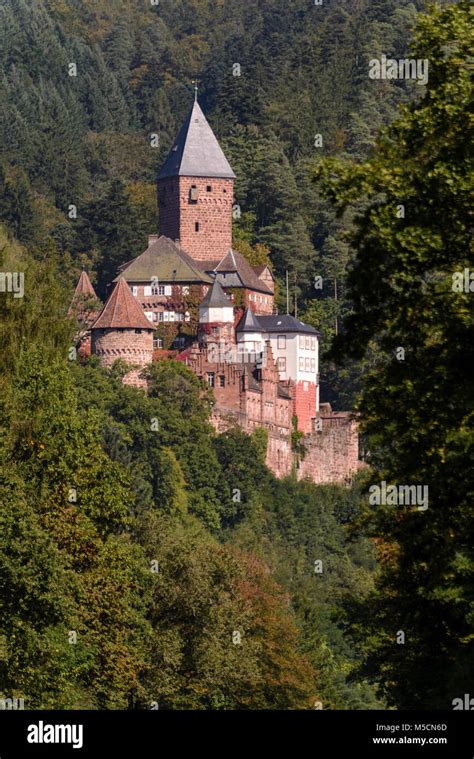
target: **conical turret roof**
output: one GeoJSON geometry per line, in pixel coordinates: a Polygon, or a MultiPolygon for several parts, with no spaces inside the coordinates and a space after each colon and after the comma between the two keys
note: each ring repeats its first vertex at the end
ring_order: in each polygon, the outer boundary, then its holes
{"type": "Polygon", "coordinates": [[[260,333],[262,329],[258,321],[251,308],[247,308],[238,325],[236,331],[240,333],[243,332],[260,333]]]}
{"type": "Polygon", "coordinates": [[[76,318],[78,322],[89,325],[93,323],[101,309],[102,305],[97,296],[87,273],[83,270],[78,280],[70,306],[68,310],[68,316],[76,318]]]}
{"type": "Polygon", "coordinates": [[[173,176],[186,176],[224,178],[235,178],[235,175],[197,101],[195,101],[191,110],[176,139],[175,143],[168,156],[158,176],[158,180],[173,176]]]}
{"type": "Polygon", "coordinates": [[[199,307],[215,308],[224,307],[232,307],[232,303],[217,280],[214,280],[212,285],[199,307]]]}
{"type": "Polygon", "coordinates": [[[77,284],[75,290],[73,298],[73,303],[79,296],[91,296],[97,298],[96,294],[87,272],[83,270],[80,276],[77,284]]]}
{"type": "Polygon", "coordinates": [[[145,315],[142,308],[133,295],[126,280],[122,277],[117,283],[98,318],[92,326],[92,329],[105,329],[109,328],[114,329],[133,329],[137,328],[144,329],[153,330],[154,327],[145,315]]]}

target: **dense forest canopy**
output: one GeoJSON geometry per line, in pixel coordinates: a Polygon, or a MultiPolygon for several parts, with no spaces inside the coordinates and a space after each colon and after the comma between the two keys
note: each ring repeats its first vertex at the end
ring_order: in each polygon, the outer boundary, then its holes
{"type": "Polygon", "coordinates": [[[0,259],[3,270],[28,272],[25,298],[0,297],[0,607],[0,697],[26,696],[27,708],[152,708],[171,709],[448,707],[457,687],[467,688],[472,639],[472,514],[463,470],[472,442],[463,346],[472,329],[465,293],[453,306],[444,284],[454,268],[468,265],[468,133],[462,135],[473,94],[466,58],[472,32],[466,3],[440,3],[410,36],[423,2],[384,0],[325,0],[320,7],[306,0],[160,0],[159,4],[130,0],[10,0],[0,6],[2,118],[0,259]],[[233,430],[217,436],[210,426],[210,393],[183,365],[170,361],[151,368],[149,395],[121,384],[121,365],[106,373],[94,358],[81,365],[70,351],[76,326],[65,316],[79,271],[86,266],[101,296],[119,264],[140,253],[158,224],[155,176],[192,102],[194,80],[199,82],[199,100],[237,175],[234,244],[247,256],[269,256],[278,280],[288,272],[299,315],[321,330],[323,350],[329,349],[337,328],[343,334],[322,367],[326,398],[350,408],[358,397],[369,440],[373,472],[364,472],[347,488],[275,479],[264,465],[265,436],[233,430]],[[413,477],[429,483],[433,517],[367,508],[367,487],[375,478],[407,482],[413,477]],[[368,75],[368,61],[383,54],[402,58],[410,49],[440,61],[426,90],[412,81],[372,81],[368,75]],[[406,223],[389,214],[402,189],[413,211],[406,223]],[[393,347],[403,345],[409,354],[405,365],[393,360],[393,347]],[[436,677],[425,676],[432,652],[436,651],[436,677]],[[397,629],[406,631],[409,646],[396,646],[397,629]],[[377,131],[398,116],[399,121],[377,141],[377,131]],[[443,560],[433,573],[433,551],[443,560]],[[335,372],[334,358],[347,362],[335,372]]]}
{"type": "MultiPolygon", "coordinates": [[[[199,100],[237,175],[235,241],[245,255],[255,244],[267,245],[276,275],[282,282],[289,271],[292,310],[297,296],[299,313],[323,332],[323,349],[328,347],[338,322],[349,309],[345,288],[345,274],[350,252],[344,236],[351,219],[341,221],[310,179],[310,167],[324,156],[346,154],[360,160],[371,150],[378,128],[392,120],[397,106],[419,96],[421,90],[414,81],[375,81],[368,78],[368,60],[383,53],[397,57],[407,54],[416,13],[423,5],[422,0],[339,0],[316,5],[308,0],[256,0],[211,0],[97,2],[11,0],[0,8],[2,84],[2,167],[6,180],[1,202],[12,229],[21,242],[40,244],[52,238],[72,283],[85,264],[102,297],[119,264],[144,251],[148,234],[157,230],[155,177],[192,102],[194,80],[199,82],[199,100]],[[316,276],[322,277],[322,288],[314,289],[316,276]]],[[[332,385],[330,400],[352,403],[355,394],[323,364],[323,390],[332,385]]],[[[283,309],[284,287],[279,289],[283,309]]]]}
{"type": "Polygon", "coordinates": [[[364,611],[362,636],[373,641],[365,668],[381,680],[389,702],[404,708],[447,708],[458,692],[467,692],[474,674],[473,604],[474,542],[473,479],[474,429],[474,385],[471,371],[474,339],[472,206],[474,183],[473,67],[470,56],[474,45],[473,7],[464,1],[445,9],[437,8],[420,18],[414,47],[416,58],[429,61],[429,79],[425,98],[403,110],[394,123],[381,134],[371,159],[361,164],[329,160],[317,170],[328,196],[340,208],[359,207],[350,241],[357,254],[347,281],[353,310],[334,346],[334,353],[365,359],[366,372],[359,407],[370,444],[374,482],[421,483],[427,492],[426,512],[397,504],[383,503],[369,518],[372,534],[385,538],[387,555],[376,593],[364,611]],[[395,631],[403,631],[407,644],[393,645],[395,631]]]}
{"type": "Polygon", "coordinates": [[[347,677],[357,668],[358,648],[343,637],[346,595],[362,600],[372,587],[376,560],[370,541],[361,533],[349,534],[349,525],[359,511],[360,489],[276,481],[264,465],[265,441],[236,429],[216,437],[210,426],[211,396],[194,374],[177,362],[158,363],[150,369],[150,393],[122,385],[120,365],[111,373],[100,367],[95,357],[84,366],[70,356],[74,325],[60,317],[65,289],[54,253],[37,260],[2,234],[3,267],[26,269],[37,284],[21,299],[0,299],[2,368],[0,378],[0,598],[1,614],[0,697],[24,697],[28,708],[132,708],[259,709],[372,707],[378,704],[374,687],[365,682],[351,683],[347,677]],[[315,573],[315,562],[323,562],[323,572],[315,573]]]}

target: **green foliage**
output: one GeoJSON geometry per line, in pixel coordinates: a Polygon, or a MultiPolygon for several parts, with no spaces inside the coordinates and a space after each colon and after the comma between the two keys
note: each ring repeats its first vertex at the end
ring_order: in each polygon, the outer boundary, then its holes
{"type": "MultiPolygon", "coordinates": [[[[471,34],[465,1],[423,19],[413,54],[431,60],[426,97],[414,82],[370,81],[367,61],[381,53],[403,58],[420,0],[329,3],[320,8],[304,0],[219,3],[126,3],[17,0],[0,8],[2,87],[0,213],[7,226],[0,239],[3,270],[25,271],[25,298],[0,293],[0,478],[0,611],[7,652],[0,655],[0,694],[25,696],[30,708],[142,708],[157,700],[161,708],[308,708],[320,699],[324,708],[380,708],[369,679],[380,683],[383,696],[396,706],[449,706],[451,698],[469,690],[472,613],[472,523],[465,461],[472,448],[466,345],[473,329],[467,294],[450,290],[451,274],[468,266],[468,110],[471,88],[466,53],[471,34]],[[338,341],[349,360],[336,375],[332,358],[322,355],[322,379],[336,405],[352,404],[366,376],[362,409],[377,477],[430,484],[430,516],[418,513],[368,515],[358,482],[350,490],[274,479],[265,467],[266,431],[214,433],[209,423],[213,396],[182,363],[166,362],[151,367],[149,396],[121,384],[121,365],[106,373],[94,357],[83,364],[65,362],[75,326],[65,317],[70,287],[85,263],[103,296],[120,265],[144,250],[147,234],[156,232],[155,176],[191,103],[190,78],[200,78],[200,100],[236,172],[236,201],[243,212],[234,225],[235,246],[253,264],[272,264],[284,310],[286,271],[299,315],[321,331],[324,354],[347,316],[347,331],[338,341]],[[418,101],[378,143],[369,162],[379,128],[391,120],[398,104],[418,101]],[[318,174],[328,198],[311,181],[311,166],[324,158],[318,174]],[[379,578],[372,544],[363,533],[371,528],[383,567],[379,578]],[[406,629],[408,646],[394,646],[393,629],[406,629]],[[392,358],[399,345],[408,351],[404,364],[392,358]],[[338,154],[360,163],[345,165],[329,160],[338,154]],[[400,202],[407,209],[404,220],[393,214],[400,202]],[[340,217],[330,200],[350,208],[340,217]],[[230,61],[240,62],[242,76],[234,76],[230,61]],[[78,77],[68,76],[70,61],[77,63],[78,77]],[[159,135],[160,148],[151,148],[150,134],[159,135]],[[324,279],[321,292],[313,287],[317,275],[324,279]],[[10,235],[31,248],[28,254],[10,235]]],[[[303,456],[300,437],[293,433],[293,446],[303,456]]]]}
{"type": "Polygon", "coordinates": [[[268,445],[268,429],[261,427],[254,430],[251,434],[251,438],[253,442],[258,455],[259,461],[264,464],[266,461],[266,457],[268,445]]]}
{"type": "MultiPolygon", "coordinates": [[[[28,286],[24,297],[31,315],[21,327],[25,340],[7,352],[1,376],[0,601],[1,628],[0,683],[1,697],[24,697],[29,708],[121,709],[159,701],[161,708],[306,708],[315,692],[314,670],[299,649],[297,628],[283,591],[255,558],[221,546],[205,527],[217,529],[229,504],[223,492],[224,473],[215,451],[215,440],[207,421],[211,406],[209,392],[185,366],[171,362],[150,369],[150,396],[121,384],[119,371],[105,372],[94,358],[84,366],[65,359],[69,322],[58,316],[47,336],[31,334],[31,325],[42,316],[42,300],[49,282],[47,275],[44,284],[28,286]]],[[[22,300],[16,308],[12,293],[2,298],[4,337],[19,330],[17,322],[27,314],[22,300]]],[[[269,476],[252,442],[242,433],[239,442],[253,459],[254,475],[269,476]]],[[[245,467],[228,460],[249,502],[255,497],[245,467]]],[[[38,265],[18,246],[7,244],[9,260],[21,260],[27,270],[38,265]]],[[[58,284],[44,300],[55,314],[64,294],[58,284]]],[[[224,441],[219,450],[224,460],[228,452],[224,441]]]]}
{"type": "MultiPolygon", "coordinates": [[[[319,7],[305,0],[268,2],[196,3],[192,0],[155,6],[135,0],[126,3],[37,1],[33,10],[25,0],[18,0],[1,8],[2,101],[5,106],[0,124],[6,185],[0,196],[1,215],[21,241],[39,243],[52,236],[62,254],[75,264],[67,271],[72,283],[83,262],[91,269],[102,298],[119,265],[144,251],[148,234],[157,231],[154,179],[192,102],[191,79],[200,79],[199,98],[237,174],[236,201],[243,214],[234,226],[236,247],[253,262],[266,263],[266,245],[279,287],[279,306],[285,310],[285,270],[289,270],[292,310],[297,295],[299,311],[314,297],[313,276],[321,273],[327,281],[321,300],[330,310],[332,278],[338,277],[342,314],[349,306],[344,288],[348,249],[343,237],[351,222],[337,220],[333,208],[309,182],[309,164],[320,157],[345,153],[362,160],[372,148],[378,128],[390,121],[398,104],[418,96],[420,89],[414,82],[372,82],[367,75],[369,60],[382,52],[403,58],[416,12],[423,0],[344,1],[319,7]],[[159,135],[159,148],[151,148],[150,135],[159,135]],[[69,76],[69,63],[77,64],[77,76],[69,76]],[[240,76],[236,76],[231,60],[240,64],[240,76]],[[70,216],[70,204],[76,206],[77,218],[70,216]],[[317,147],[316,135],[324,137],[322,147],[317,147]]],[[[328,367],[322,364],[323,380],[328,367]]]]}
{"type": "Polygon", "coordinates": [[[472,46],[473,42],[472,9],[465,1],[443,8],[437,5],[419,19],[413,55],[429,60],[429,79],[423,99],[403,110],[397,121],[381,136],[370,161],[357,165],[326,161],[318,171],[327,192],[341,210],[351,203],[362,203],[351,240],[357,254],[348,282],[353,310],[334,349],[337,356],[367,357],[375,342],[378,354],[366,373],[360,408],[374,468],[374,480],[398,484],[418,484],[429,488],[429,508],[424,512],[406,505],[380,507],[370,522],[374,534],[383,539],[384,566],[372,603],[364,608],[359,635],[366,640],[366,666],[363,673],[375,679],[390,703],[402,708],[450,708],[454,697],[468,691],[473,675],[473,551],[474,524],[472,516],[473,386],[469,368],[473,341],[472,292],[453,288],[454,274],[472,268],[472,46]],[[401,629],[406,635],[406,645],[397,645],[396,636],[401,629]]]}
{"type": "Polygon", "coordinates": [[[297,632],[284,596],[274,581],[254,558],[230,550],[218,544],[194,521],[179,522],[166,517],[151,519],[144,529],[144,542],[150,555],[158,566],[151,616],[154,632],[152,646],[152,660],[155,664],[144,681],[150,698],[166,709],[243,709],[308,707],[314,691],[314,675],[308,662],[295,648],[297,632]]]}
{"type": "Polygon", "coordinates": [[[347,610],[349,604],[360,603],[372,592],[376,565],[374,552],[369,540],[355,526],[360,519],[362,483],[356,483],[351,490],[337,486],[316,486],[308,482],[269,479],[260,490],[260,499],[265,511],[252,510],[230,535],[230,540],[246,550],[254,552],[271,567],[275,578],[289,593],[300,632],[301,649],[310,660],[316,672],[316,699],[321,701],[323,709],[368,709],[383,708],[383,703],[376,698],[374,687],[367,682],[356,683],[352,681],[360,665],[361,651],[353,635],[348,632],[348,624],[352,618],[347,610]]]}
{"type": "Polygon", "coordinates": [[[131,526],[129,484],[124,468],[110,460],[103,451],[95,413],[77,413],[74,390],[64,359],[50,360],[36,348],[20,351],[11,388],[2,412],[2,427],[7,430],[2,447],[4,497],[1,557],[7,560],[0,598],[2,613],[2,632],[8,642],[9,657],[3,664],[2,692],[20,691],[32,708],[123,708],[145,662],[146,621],[144,599],[148,581],[140,549],[125,535],[131,526]],[[138,595],[134,590],[139,576],[142,590],[138,595]]]}
{"type": "Polygon", "coordinates": [[[266,450],[267,439],[256,431],[252,437],[247,435],[237,428],[217,437],[215,441],[215,448],[222,473],[220,479],[220,500],[225,504],[222,525],[225,527],[237,524],[251,508],[256,499],[259,489],[268,478],[268,471],[265,466],[264,457],[266,450]]]}

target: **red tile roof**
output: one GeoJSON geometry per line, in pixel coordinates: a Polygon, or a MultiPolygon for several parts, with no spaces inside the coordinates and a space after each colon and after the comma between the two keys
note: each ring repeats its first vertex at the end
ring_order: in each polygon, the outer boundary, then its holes
{"type": "Polygon", "coordinates": [[[154,330],[154,327],[145,315],[142,308],[133,295],[125,279],[120,278],[106,303],[96,322],[92,325],[92,329],[121,328],[127,329],[136,328],[154,330]]]}
{"type": "Polygon", "coordinates": [[[73,298],[73,302],[78,296],[92,296],[97,298],[96,294],[89,277],[86,271],[83,270],[76,286],[73,298]]]}
{"type": "Polygon", "coordinates": [[[68,312],[68,316],[75,317],[77,321],[89,325],[93,323],[96,319],[101,310],[102,305],[95,292],[87,273],[83,270],[77,283],[71,303],[68,312]]]}

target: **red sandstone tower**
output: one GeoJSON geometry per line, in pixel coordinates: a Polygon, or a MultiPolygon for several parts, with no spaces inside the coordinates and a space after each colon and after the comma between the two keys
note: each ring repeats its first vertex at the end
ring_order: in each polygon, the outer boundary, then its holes
{"type": "Polygon", "coordinates": [[[158,202],[160,210],[160,234],[179,242],[182,248],[195,260],[221,260],[232,246],[232,218],[234,174],[213,132],[196,100],[158,176],[158,202]]]}
{"type": "Polygon", "coordinates": [[[125,279],[121,278],[110,295],[100,315],[91,328],[92,336],[92,352],[100,357],[101,364],[106,367],[111,367],[117,359],[121,359],[132,368],[123,379],[123,383],[146,388],[146,382],[140,375],[143,368],[152,363],[153,351],[153,326],[144,315],[142,307],[134,297],[125,279]]]}

